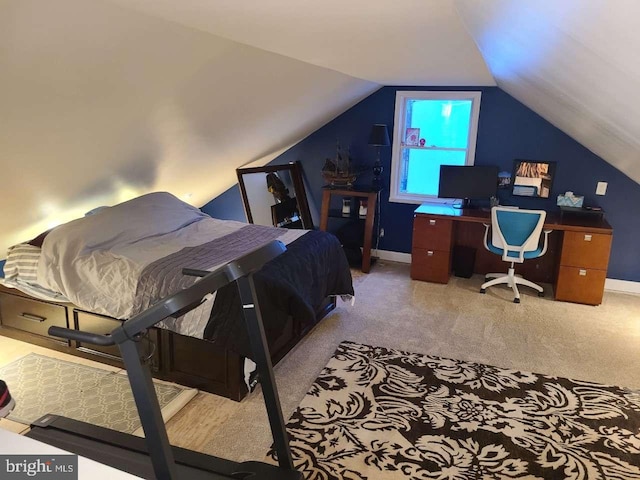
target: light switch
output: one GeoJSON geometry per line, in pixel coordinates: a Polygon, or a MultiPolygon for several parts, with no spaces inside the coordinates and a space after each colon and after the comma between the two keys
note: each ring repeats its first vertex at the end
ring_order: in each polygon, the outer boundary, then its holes
{"type": "Polygon", "coordinates": [[[605,195],[606,193],[607,188],[608,184],[607,182],[599,182],[597,183],[596,194],[599,195],[605,195]]]}

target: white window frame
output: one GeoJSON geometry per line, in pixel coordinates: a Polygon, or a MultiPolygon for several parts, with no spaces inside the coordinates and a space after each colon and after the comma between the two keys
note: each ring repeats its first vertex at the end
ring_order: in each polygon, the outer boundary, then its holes
{"type": "Polygon", "coordinates": [[[408,148],[429,149],[433,147],[411,147],[403,145],[405,128],[405,108],[407,100],[472,100],[471,119],[469,129],[468,145],[466,151],[465,165],[473,165],[475,160],[475,154],[481,95],[481,91],[397,91],[396,96],[391,168],[390,202],[419,204],[427,202],[432,203],[441,203],[450,202],[452,199],[441,199],[436,196],[405,193],[399,191],[402,151],[408,148]]]}

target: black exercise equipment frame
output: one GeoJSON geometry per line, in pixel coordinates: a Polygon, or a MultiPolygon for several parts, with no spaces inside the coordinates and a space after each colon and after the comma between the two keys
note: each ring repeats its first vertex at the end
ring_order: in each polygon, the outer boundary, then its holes
{"type": "Polygon", "coordinates": [[[239,259],[230,262],[212,272],[201,270],[183,269],[183,274],[201,277],[195,284],[160,301],[145,311],[127,320],[109,334],[101,335],[58,327],[50,327],[48,335],[103,346],[118,345],[127,373],[145,435],[148,451],[156,477],[160,480],[177,478],[175,461],[148,366],[141,361],[144,355],[140,348],[140,341],[145,331],[166,318],[180,316],[197,307],[211,294],[222,287],[234,281],[237,285],[242,305],[242,310],[262,389],[279,465],[283,469],[295,472],[266,338],[261,314],[257,299],[253,274],[266,263],[284,252],[286,248],[282,242],[275,240],[248,253],[239,259]]]}

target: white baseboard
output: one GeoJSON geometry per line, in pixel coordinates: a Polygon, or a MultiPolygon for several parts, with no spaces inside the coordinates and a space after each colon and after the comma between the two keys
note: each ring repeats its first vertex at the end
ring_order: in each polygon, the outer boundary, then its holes
{"type": "Polygon", "coordinates": [[[373,250],[372,255],[381,259],[403,263],[411,263],[411,254],[407,253],[391,251],[379,250],[373,250]]]}
{"type": "Polygon", "coordinates": [[[628,281],[607,278],[605,281],[605,290],[610,291],[614,291],[627,293],[640,294],[640,282],[628,281]]]}
{"type": "MultiPolygon", "coordinates": [[[[605,290],[636,294],[640,294],[640,282],[620,280],[607,278],[605,282],[605,290]]],[[[383,260],[393,261],[403,263],[411,263],[411,254],[407,253],[381,250],[373,251],[372,254],[383,260]]]]}

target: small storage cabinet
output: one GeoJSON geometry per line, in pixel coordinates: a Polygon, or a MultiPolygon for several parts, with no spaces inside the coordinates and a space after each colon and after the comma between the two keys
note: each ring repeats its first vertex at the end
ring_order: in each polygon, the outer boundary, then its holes
{"type": "Polygon", "coordinates": [[[555,299],[591,305],[599,305],[602,301],[612,239],[612,235],[585,231],[565,231],[564,236],[555,291],[555,299]]]}
{"type": "Polygon", "coordinates": [[[411,279],[448,284],[451,267],[451,261],[453,224],[453,220],[416,213],[414,217],[412,244],[411,279]]]}
{"type": "MultiPolygon", "coordinates": [[[[366,199],[367,203],[367,212],[364,218],[364,234],[362,252],[362,263],[361,270],[365,273],[369,273],[372,263],[371,252],[373,241],[373,235],[376,206],[380,189],[378,188],[372,188],[358,187],[354,186],[349,188],[345,187],[339,188],[335,187],[325,186],[323,189],[323,195],[321,212],[320,231],[328,231],[329,216],[332,217],[330,206],[332,196],[344,198],[366,199]]],[[[358,218],[358,216],[349,214],[345,216],[341,212],[339,218],[358,218]]],[[[351,211],[357,213],[358,209],[357,205],[351,205],[351,211]]]]}

